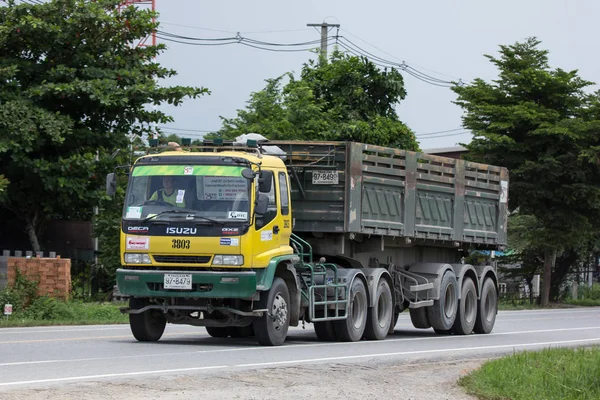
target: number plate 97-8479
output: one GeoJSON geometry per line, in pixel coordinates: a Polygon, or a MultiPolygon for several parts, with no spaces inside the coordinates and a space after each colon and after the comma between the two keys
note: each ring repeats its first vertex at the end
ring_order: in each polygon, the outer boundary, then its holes
{"type": "Polygon", "coordinates": [[[164,274],[164,289],[183,289],[192,290],[192,274],[164,274]]]}

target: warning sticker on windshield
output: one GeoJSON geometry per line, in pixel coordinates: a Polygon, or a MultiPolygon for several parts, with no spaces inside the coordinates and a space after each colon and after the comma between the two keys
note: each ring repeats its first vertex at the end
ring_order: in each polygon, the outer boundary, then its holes
{"type": "Polygon", "coordinates": [[[248,181],[242,177],[229,177],[209,176],[205,176],[203,188],[204,190],[204,200],[226,200],[230,201],[237,200],[248,200],[248,181]]]}
{"type": "Polygon", "coordinates": [[[182,204],[184,202],[185,190],[183,190],[179,189],[177,194],[176,201],[177,204],[182,204]]]}
{"type": "Polygon", "coordinates": [[[184,175],[192,175],[194,170],[193,166],[185,166],[184,169],[184,175]]]}
{"type": "Polygon", "coordinates": [[[130,218],[137,219],[141,218],[142,212],[142,207],[128,207],[127,209],[126,218],[130,218]]]}
{"type": "Polygon", "coordinates": [[[248,214],[247,212],[237,211],[229,211],[228,216],[229,219],[247,219],[248,214]]]}

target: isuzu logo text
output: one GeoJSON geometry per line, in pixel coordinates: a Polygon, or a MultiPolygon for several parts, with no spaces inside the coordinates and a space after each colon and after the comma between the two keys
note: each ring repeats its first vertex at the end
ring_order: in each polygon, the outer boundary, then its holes
{"type": "Polygon", "coordinates": [[[196,234],[197,230],[197,228],[192,228],[172,227],[167,227],[166,229],[166,233],[169,234],[191,235],[192,235],[196,234]]]}

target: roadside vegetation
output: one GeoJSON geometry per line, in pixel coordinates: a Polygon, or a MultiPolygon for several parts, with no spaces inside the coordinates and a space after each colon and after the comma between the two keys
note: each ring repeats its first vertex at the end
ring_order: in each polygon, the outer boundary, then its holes
{"type": "Polygon", "coordinates": [[[593,284],[592,288],[584,287],[581,289],[577,299],[567,299],[565,302],[568,304],[579,306],[600,306],[600,284],[593,284]]]}
{"type": "Polygon", "coordinates": [[[481,399],[492,400],[509,399],[513,400],[544,399],[548,400],[559,399],[586,400],[600,399],[600,347],[573,349],[566,348],[554,349],[547,349],[536,352],[523,352],[485,363],[482,367],[459,380],[459,384],[469,393],[475,395],[481,399]]]}
{"type": "Polygon", "coordinates": [[[28,279],[18,272],[14,285],[7,287],[0,292],[0,310],[3,310],[5,304],[11,304],[14,312],[9,316],[0,315],[0,327],[25,326],[60,325],[112,324],[127,322],[127,315],[121,314],[118,308],[125,304],[85,301],[79,297],[68,300],[64,300],[46,296],[38,296],[37,291],[37,282],[28,279]]]}

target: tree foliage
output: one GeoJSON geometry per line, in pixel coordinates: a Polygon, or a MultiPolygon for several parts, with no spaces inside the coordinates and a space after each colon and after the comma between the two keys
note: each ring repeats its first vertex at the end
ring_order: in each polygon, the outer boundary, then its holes
{"type": "Polygon", "coordinates": [[[252,93],[245,110],[239,110],[236,118],[222,118],[224,126],[218,134],[230,140],[243,133],[255,132],[271,139],[296,140],[335,140],[363,142],[412,150],[418,149],[414,134],[398,117],[394,107],[406,96],[402,75],[396,70],[381,70],[367,59],[346,55],[336,51],[328,62],[317,62],[312,60],[304,64],[299,79],[290,72],[274,79],[268,79],[266,86],[262,91],[252,93]]]}
{"type": "Polygon", "coordinates": [[[534,248],[543,248],[545,260],[543,302],[547,303],[550,284],[549,267],[562,249],[576,247],[596,232],[596,222],[600,216],[600,189],[597,184],[600,178],[600,94],[585,92],[593,84],[578,77],[578,72],[549,68],[548,51],[539,49],[540,40],[529,38],[525,42],[501,47],[499,57],[485,55],[499,70],[498,79],[488,82],[477,78],[472,84],[452,88],[459,95],[456,103],[464,109],[463,125],[475,134],[473,141],[465,146],[469,149],[469,159],[507,167],[510,172],[510,196],[509,205],[512,210],[518,209],[521,216],[530,216],[529,239],[534,248]]]}
{"type": "Polygon", "coordinates": [[[165,87],[159,85],[158,81],[175,75],[175,71],[163,67],[154,60],[164,49],[164,45],[135,47],[130,45],[150,35],[157,26],[153,21],[155,13],[130,6],[119,9],[120,0],[54,0],[37,5],[9,1],[7,7],[0,7],[0,92],[0,171],[10,183],[4,191],[0,191],[0,203],[22,220],[34,250],[39,250],[37,234],[42,222],[51,216],[66,218],[87,217],[101,195],[103,188],[103,176],[115,163],[109,156],[115,149],[125,147],[128,142],[127,135],[148,132],[152,123],[166,123],[173,120],[159,110],[148,110],[147,105],[166,103],[178,105],[187,97],[195,97],[205,93],[205,89],[179,86],[165,87]]]}

